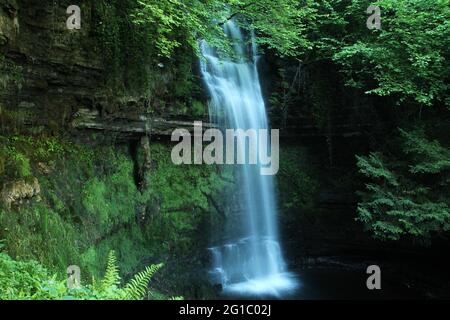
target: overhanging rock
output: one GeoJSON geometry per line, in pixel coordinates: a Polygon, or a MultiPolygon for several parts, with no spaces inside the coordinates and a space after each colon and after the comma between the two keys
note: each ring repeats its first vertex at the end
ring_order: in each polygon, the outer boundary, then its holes
{"type": "MultiPolygon", "coordinates": [[[[192,133],[194,130],[194,120],[190,121],[175,119],[170,119],[170,120],[159,117],[152,117],[141,115],[134,117],[117,115],[105,117],[102,117],[97,110],[83,109],[79,109],[79,111],[75,114],[71,123],[71,127],[78,130],[88,130],[113,132],[125,135],[126,136],[141,136],[147,134],[159,136],[171,136],[174,130],[179,129],[185,129],[192,133]]],[[[214,128],[217,126],[207,122],[203,122],[203,130],[214,128]]]]}

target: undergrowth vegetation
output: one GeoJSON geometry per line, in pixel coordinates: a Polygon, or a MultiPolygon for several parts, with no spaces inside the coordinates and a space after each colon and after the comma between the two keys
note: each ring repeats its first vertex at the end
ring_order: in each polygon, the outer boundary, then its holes
{"type": "Polygon", "coordinates": [[[110,251],[108,256],[106,270],[103,278],[97,280],[93,279],[91,284],[86,284],[78,283],[78,278],[73,278],[63,279],[56,274],[52,275],[46,268],[39,263],[33,260],[25,261],[16,261],[4,252],[0,252],[0,300],[114,300],[141,300],[147,297],[149,283],[152,277],[157,271],[164,266],[161,264],[151,265],[133,277],[128,283],[121,285],[121,279],[114,251],[110,251]]]}
{"type": "Polygon", "coordinates": [[[411,237],[426,241],[437,235],[442,235],[450,230],[450,196],[449,191],[450,175],[450,150],[437,140],[430,140],[423,129],[409,132],[400,129],[400,150],[391,150],[387,155],[377,151],[367,156],[357,156],[360,172],[367,178],[366,191],[360,192],[362,199],[358,208],[358,217],[377,238],[395,240],[405,237],[411,237]]]}
{"type": "Polygon", "coordinates": [[[197,167],[183,168],[172,165],[170,161],[170,146],[155,143],[151,148],[152,167],[146,188],[139,188],[135,174],[136,160],[125,145],[96,147],[83,146],[61,138],[53,137],[10,136],[1,138],[0,150],[1,168],[4,172],[1,176],[1,183],[6,186],[15,181],[32,182],[36,177],[40,187],[40,193],[28,198],[14,201],[10,210],[5,206],[0,208],[0,239],[4,239],[5,249],[14,259],[39,261],[52,272],[63,275],[68,265],[79,265],[86,277],[98,277],[101,272],[101,261],[105,261],[111,249],[115,248],[119,264],[125,275],[130,275],[141,265],[144,258],[154,259],[176,255],[187,256],[199,241],[207,242],[207,235],[198,233],[198,227],[208,220],[209,198],[224,185],[214,167],[197,167]]]}

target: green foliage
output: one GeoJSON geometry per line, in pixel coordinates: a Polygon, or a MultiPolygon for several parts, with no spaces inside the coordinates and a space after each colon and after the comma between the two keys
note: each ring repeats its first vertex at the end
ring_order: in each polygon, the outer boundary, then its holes
{"type": "MultiPolygon", "coordinates": [[[[120,258],[119,262],[122,272],[127,275],[131,273],[141,264],[143,257],[155,256],[164,254],[165,252],[159,243],[152,241],[152,235],[147,232],[147,228],[150,230],[154,222],[149,222],[150,225],[141,226],[134,222],[129,225],[122,226],[110,234],[101,234],[102,239],[96,240],[99,238],[90,239],[89,247],[85,248],[80,257],[80,266],[94,276],[97,277],[102,270],[99,267],[99,262],[107,259],[110,249],[115,247],[118,257],[120,258]]],[[[97,237],[100,235],[95,228],[91,228],[88,235],[97,237]]]]}
{"type": "Polygon", "coordinates": [[[20,213],[13,213],[0,208],[0,238],[5,239],[6,248],[15,258],[26,259],[34,259],[39,261],[44,264],[49,268],[54,270],[67,267],[74,261],[79,253],[77,248],[74,243],[77,231],[71,223],[65,220],[56,212],[43,203],[39,203],[32,206],[21,208],[20,213]]]}
{"type": "Polygon", "coordinates": [[[82,161],[90,162],[93,156],[91,150],[84,148],[78,146],[69,141],[52,137],[45,136],[35,137],[20,135],[15,135],[11,136],[0,136],[0,158],[3,158],[5,170],[8,174],[10,178],[21,178],[30,176],[37,169],[32,167],[40,162],[45,163],[51,163],[60,158],[66,155],[75,155],[82,161]]]}
{"type": "Polygon", "coordinates": [[[153,265],[148,267],[143,271],[137,274],[125,287],[124,291],[124,295],[127,300],[142,300],[144,297],[147,291],[148,284],[151,279],[156,272],[163,267],[163,264],[159,264],[157,265],[153,265]]]}
{"type": "Polygon", "coordinates": [[[151,190],[158,193],[158,196],[161,202],[161,210],[166,213],[173,212],[175,213],[185,211],[189,212],[197,208],[204,209],[208,209],[208,202],[205,194],[211,186],[208,184],[210,171],[208,167],[193,166],[187,170],[181,167],[174,165],[166,159],[170,159],[170,148],[161,144],[152,146],[151,153],[156,165],[150,177],[151,190]]]}
{"type": "Polygon", "coordinates": [[[27,177],[31,175],[30,163],[28,158],[20,152],[16,152],[12,149],[11,151],[10,149],[10,159],[12,163],[10,164],[15,168],[16,168],[15,174],[19,177],[27,177]]]}
{"type": "Polygon", "coordinates": [[[94,16],[97,20],[96,30],[100,41],[100,45],[110,71],[117,70],[121,62],[123,53],[121,43],[122,38],[120,32],[122,24],[119,14],[116,9],[116,1],[97,1],[94,7],[94,16]]]}
{"type": "Polygon", "coordinates": [[[139,199],[139,193],[133,179],[133,163],[122,154],[110,155],[111,167],[111,171],[103,177],[96,176],[91,179],[84,185],[82,193],[82,201],[89,219],[98,226],[98,230],[102,233],[106,233],[110,231],[115,227],[128,223],[135,217],[136,204],[139,199]]]}
{"type": "Polygon", "coordinates": [[[228,49],[228,43],[225,39],[224,33],[218,22],[224,20],[228,11],[223,2],[214,0],[210,1],[188,0],[189,1],[169,0],[164,0],[156,2],[149,0],[140,0],[138,9],[131,15],[134,23],[149,30],[149,35],[155,36],[155,43],[160,56],[168,58],[172,57],[176,49],[185,44],[191,47],[195,52],[199,53],[198,41],[204,39],[221,49],[228,49]]]}
{"type": "Polygon", "coordinates": [[[75,157],[78,166],[90,166],[91,151],[84,149],[69,142],[52,137],[10,136],[12,137],[0,137],[0,158],[4,158],[4,167],[5,173],[0,176],[1,183],[15,180],[19,178],[38,177],[41,188],[41,195],[32,201],[23,203],[12,212],[0,207],[0,238],[5,239],[6,250],[15,258],[38,260],[52,270],[61,270],[74,262],[78,262],[78,257],[80,253],[79,238],[83,239],[81,243],[86,242],[85,230],[79,231],[76,224],[72,219],[77,215],[68,208],[79,208],[73,202],[73,194],[76,190],[76,181],[84,176],[72,166],[75,157]],[[61,166],[59,170],[54,170],[57,165],[61,166]],[[47,171],[43,174],[41,170],[47,171]]]}
{"type": "Polygon", "coordinates": [[[250,0],[234,0],[229,2],[233,12],[243,17],[245,28],[245,23],[249,23],[248,29],[256,31],[258,37],[257,41],[265,48],[271,49],[283,56],[297,56],[301,53],[306,51],[312,47],[312,43],[307,37],[307,25],[310,19],[316,12],[314,1],[308,0],[262,0],[258,1],[250,0]]]}
{"type": "Polygon", "coordinates": [[[144,96],[152,107],[152,112],[169,112],[173,114],[187,114],[186,107],[194,109],[192,114],[203,116],[203,112],[193,98],[198,90],[193,74],[194,62],[200,54],[199,46],[200,40],[205,40],[221,52],[230,53],[231,45],[223,30],[223,24],[233,18],[241,22],[243,28],[258,34],[258,42],[265,48],[270,48],[281,55],[292,56],[297,54],[310,46],[303,33],[309,16],[315,9],[311,7],[314,1],[278,0],[229,0],[225,1],[217,0],[163,0],[159,1],[147,0],[93,1],[93,17],[95,37],[99,40],[98,48],[104,58],[108,88],[125,96],[144,96]],[[277,25],[272,23],[277,20],[277,25]],[[164,110],[170,108],[176,110],[164,110]]]}
{"type": "Polygon", "coordinates": [[[145,98],[151,107],[143,112],[162,112],[167,108],[179,105],[189,106],[191,94],[196,90],[192,69],[195,55],[191,45],[186,43],[191,38],[189,34],[170,31],[172,22],[182,14],[181,7],[175,6],[173,1],[152,1],[148,7],[144,7],[145,1],[129,0],[92,1],[94,30],[94,36],[98,41],[98,48],[104,58],[104,63],[106,70],[106,80],[109,93],[113,96],[119,95],[127,98],[134,97],[145,98]]]}
{"type": "Polygon", "coordinates": [[[34,261],[24,262],[12,260],[7,254],[0,252],[0,300],[106,300],[142,300],[146,294],[148,285],[152,277],[163,265],[161,264],[149,266],[143,271],[139,273],[127,284],[123,287],[119,286],[120,277],[114,252],[110,252],[108,260],[108,264],[105,278],[100,281],[100,285],[93,284],[71,289],[66,286],[66,280],[58,280],[56,275],[51,277],[46,269],[38,263],[34,261]]]}
{"type": "Polygon", "coordinates": [[[450,67],[446,61],[449,55],[448,39],[450,38],[450,13],[448,0],[431,1],[427,0],[382,0],[374,2],[363,0],[358,0],[351,3],[345,11],[345,16],[348,25],[346,29],[347,35],[342,42],[336,47],[337,51],[334,56],[334,60],[341,65],[350,85],[364,88],[367,92],[382,96],[396,96],[399,102],[408,100],[413,101],[420,105],[430,106],[438,102],[449,104],[447,93],[449,86],[450,67]],[[363,16],[362,11],[371,4],[381,6],[382,16],[382,30],[371,32],[363,27],[368,16],[363,16]],[[359,31],[355,31],[355,23],[360,24],[359,31]],[[375,87],[372,79],[376,81],[375,87]]]}
{"type": "Polygon", "coordinates": [[[207,109],[205,105],[201,102],[197,100],[194,100],[192,104],[192,111],[194,116],[196,116],[201,117],[206,115],[207,113],[207,109]]]}
{"type": "MultiPolygon", "coordinates": [[[[268,21],[278,21],[271,26],[280,28],[280,33],[289,33],[294,30],[298,32],[296,41],[285,40],[286,45],[281,44],[282,48],[287,47],[293,50],[286,55],[299,59],[311,74],[317,71],[317,66],[324,65],[338,66],[346,84],[372,95],[391,98],[395,103],[413,106],[449,105],[450,101],[448,97],[450,70],[447,60],[449,55],[450,19],[449,0],[430,1],[426,0],[381,0],[377,1],[363,0],[342,0],[336,1],[320,0],[315,2],[305,1],[298,1],[296,5],[301,7],[296,11],[300,17],[297,21],[297,27],[292,29],[290,24],[280,27],[278,22],[286,17],[273,19],[272,15],[266,14],[268,21]],[[381,7],[382,30],[370,30],[365,26],[369,16],[366,11],[370,4],[381,7]]],[[[277,5],[267,5],[267,13],[277,9],[277,5]]],[[[317,76],[309,82],[316,85],[317,76]]],[[[320,99],[322,95],[320,91],[316,95],[320,99]]],[[[335,78],[330,84],[336,86],[335,78]]],[[[271,43],[266,43],[267,47],[272,47],[271,43]]],[[[285,39],[293,39],[287,35],[285,39]]]]}
{"type": "MultiPolygon", "coordinates": [[[[410,172],[414,174],[420,174],[441,175],[445,173],[450,169],[450,149],[442,146],[440,142],[436,140],[429,140],[427,139],[423,130],[418,130],[414,132],[407,132],[403,130],[399,130],[403,139],[403,147],[406,154],[410,155],[413,159],[414,163],[410,168],[410,172]]],[[[445,177],[444,181],[446,182],[447,177],[441,176],[441,179],[445,177]]]]}
{"type": "Polygon", "coordinates": [[[121,279],[119,274],[119,270],[117,264],[117,259],[115,254],[114,251],[110,251],[107,262],[107,268],[105,274],[105,275],[101,283],[101,288],[103,289],[107,289],[107,288],[119,285],[121,279]]]}
{"type": "MultiPolygon", "coordinates": [[[[13,145],[6,143],[0,143],[0,156],[3,160],[2,159],[3,166],[3,170],[8,172],[10,175],[18,178],[27,177],[31,175],[30,159],[22,152],[13,145]]],[[[3,138],[0,142],[2,142],[3,138]]]]}
{"type": "Polygon", "coordinates": [[[210,166],[194,166],[186,167],[173,165],[169,160],[171,150],[169,146],[158,144],[154,144],[151,149],[152,158],[154,166],[148,179],[150,188],[144,196],[148,199],[151,209],[148,213],[154,221],[147,231],[153,241],[159,243],[167,250],[174,251],[180,253],[186,253],[194,247],[199,238],[198,231],[199,226],[207,219],[210,208],[209,199],[226,184],[218,172],[216,167],[210,166]]]}
{"type": "Polygon", "coordinates": [[[160,55],[166,57],[171,57],[176,49],[185,43],[199,53],[198,41],[203,39],[220,50],[228,52],[229,44],[222,29],[222,24],[234,17],[246,22],[242,26],[259,34],[258,41],[265,46],[275,50],[282,55],[294,55],[301,49],[307,48],[310,43],[302,36],[302,32],[305,28],[306,17],[312,13],[314,9],[310,8],[312,1],[279,0],[230,0],[226,1],[214,0],[207,1],[193,0],[184,1],[172,0],[153,1],[149,0],[138,1],[139,6],[131,15],[134,23],[148,29],[151,35],[155,37],[155,43],[160,55]],[[277,20],[277,24],[272,23],[277,20]]]}
{"type": "Polygon", "coordinates": [[[420,239],[427,240],[434,235],[450,231],[450,203],[449,199],[450,165],[450,149],[437,141],[430,140],[422,130],[408,132],[401,130],[401,153],[395,157],[387,157],[379,153],[373,153],[366,157],[357,157],[360,172],[370,180],[366,185],[366,191],[361,192],[362,200],[358,207],[358,220],[363,222],[376,238],[396,240],[406,236],[410,236],[420,239]]]}
{"type": "MultiPolygon", "coordinates": [[[[43,264],[52,272],[61,276],[68,265],[80,265],[85,278],[94,277],[98,279],[102,271],[102,262],[108,260],[108,255],[113,247],[116,251],[120,268],[126,277],[133,273],[145,257],[167,256],[168,254],[187,255],[198,247],[199,241],[204,241],[206,247],[208,239],[207,235],[199,232],[201,226],[208,221],[209,199],[224,183],[214,167],[193,166],[188,168],[173,165],[170,160],[170,146],[155,144],[151,146],[152,168],[149,173],[147,187],[140,191],[135,182],[135,164],[126,147],[113,146],[95,147],[78,145],[60,138],[15,136],[1,138],[0,150],[13,149],[29,159],[31,176],[37,178],[41,187],[40,201],[33,199],[14,207],[12,211],[0,208],[0,238],[5,239],[5,250],[15,259],[33,259],[43,264]]],[[[3,182],[12,181],[18,177],[13,171],[11,155],[0,151],[0,159],[6,159],[5,174],[0,176],[3,182]]],[[[54,292],[48,295],[58,295],[58,282],[48,285],[54,292]]]]}
{"type": "Polygon", "coordinates": [[[0,300],[10,300],[14,299],[19,300],[26,299],[36,293],[42,280],[49,278],[47,270],[38,263],[34,261],[23,262],[15,261],[6,254],[0,251],[0,300]]]}
{"type": "Polygon", "coordinates": [[[149,71],[147,67],[147,59],[151,58],[151,42],[149,38],[145,37],[143,31],[134,27],[129,20],[128,15],[136,6],[136,0],[115,0],[109,1],[104,0],[100,1],[92,1],[95,36],[99,41],[98,45],[104,60],[104,64],[107,71],[107,82],[110,88],[118,90],[123,93],[129,92],[133,93],[137,90],[141,91],[147,88],[150,80],[148,75],[149,71]]]}

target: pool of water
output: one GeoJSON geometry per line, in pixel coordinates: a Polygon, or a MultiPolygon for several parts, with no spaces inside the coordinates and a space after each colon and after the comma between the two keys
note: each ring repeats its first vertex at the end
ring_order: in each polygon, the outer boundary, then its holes
{"type": "Polygon", "coordinates": [[[302,300],[347,300],[361,299],[366,300],[413,299],[422,298],[419,293],[394,280],[382,276],[381,286],[381,290],[369,290],[366,285],[366,281],[369,275],[362,271],[354,271],[330,269],[305,269],[296,271],[295,275],[298,285],[296,289],[281,296],[277,295],[256,296],[250,294],[245,296],[228,293],[222,295],[222,298],[229,299],[279,299],[302,300]]]}

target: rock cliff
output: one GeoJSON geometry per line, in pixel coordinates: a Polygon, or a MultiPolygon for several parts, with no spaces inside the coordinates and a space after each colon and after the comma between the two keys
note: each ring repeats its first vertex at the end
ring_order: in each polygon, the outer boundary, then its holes
{"type": "MultiPolygon", "coordinates": [[[[2,72],[0,79],[0,113],[4,119],[2,126],[7,126],[5,118],[16,119],[14,125],[32,126],[36,130],[84,129],[107,130],[123,133],[126,138],[144,133],[150,120],[154,125],[149,131],[158,135],[167,135],[176,127],[187,127],[186,121],[193,119],[192,113],[184,107],[163,109],[149,91],[135,92],[119,92],[107,83],[109,69],[100,45],[97,30],[99,22],[93,16],[94,1],[86,1],[81,5],[82,19],[82,26],[80,30],[69,30],[66,25],[68,1],[58,1],[46,2],[35,0],[0,0],[0,68],[2,72]]],[[[170,69],[159,63],[152,76],[159,85],[163,87],[170,81],[170,69]]],[[[164,99],[168,101],[173,100],[170,88],[163,88],[164,99]]],[[[205,119],[205,109],[195,119],[205,119]]]]}

